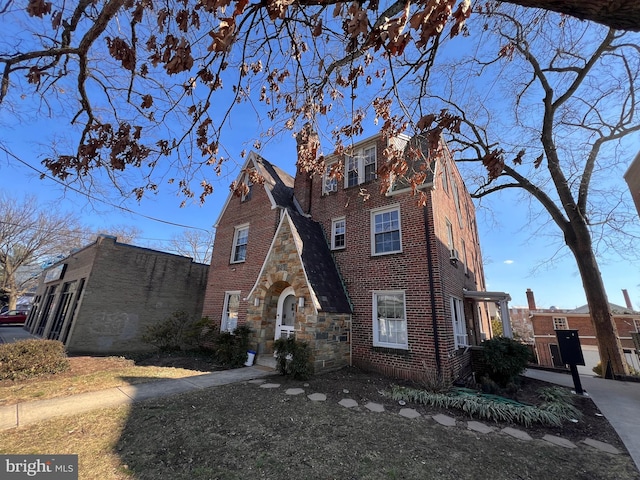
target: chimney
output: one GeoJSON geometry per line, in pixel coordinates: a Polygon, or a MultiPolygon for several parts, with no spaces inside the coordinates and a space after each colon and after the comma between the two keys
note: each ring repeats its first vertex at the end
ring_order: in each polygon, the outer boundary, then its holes
{"type": "Polygon", "coordinates": [[[534,294],[532,290],[528,288],[526,291],[527,300],[528,302],[528,306],[529,310],[537,310],[535,302],[534,294]]]}
{"type": "Polygon", "coordinates": [[[622,289],[623,297],[624,295],[625,303],[627,308],[633,311],[633,307],[627,289],[622,289]]]}
{"type": "Polygon", "coordinates": [[[297,149],[296,173],[294,183],[294,196],[298,201],[304,214],[309,214],[311,207],[312,189],[314,164],[319,146],[319,139],[318,135],[313,129],[311,124],[307,123],[300,132],[296,135],[297,149]]]}

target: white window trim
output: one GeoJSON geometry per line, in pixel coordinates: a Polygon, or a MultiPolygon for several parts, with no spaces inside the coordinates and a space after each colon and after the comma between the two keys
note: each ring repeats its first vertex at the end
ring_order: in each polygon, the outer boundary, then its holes
{"type": "Polygon", "coordinates": [[[340,217],[338,218],[332,219],[331,234],[331,248],[334,250],[338,250],[346,248],[346,221],[345,217],[340,217]],[[344,235],[344,244],[341,246],[336,246],[335,242],[336,238],[336,227],[339,222],[343,222],[344,227],[343,237],[344,235]]]}
{"type": "MultiPolygon", "coordinates": [[[[244,263],[246,260],[246,254],[249,252],[245,252],[245,258],[241,260],[235,260],[238,237],[240,232],[249,229],[249,223],[241,225],[234,227],[234,233],[231,252],[230,263],[234,264],[237,263],[244,263]]],[[[247,246],[248,244],[248,232],[247,234],[247,246]]]]}
{"type": "Polygon", "coordinates": [[[553,317],[552,320],[554,330],[568,330],[569,328],[568,321],[566,317],[553,317]],[[556,325],[556,320],[560,321],[559,322],[559,323],[563,323],[565,325],[561,328],[557,328],[556,325]]]}
{"type": "Polygon", "coordinates": [[[326,165],[325,171],[323,175],[322,192],[323,195],[329,195],[330,193],[337,192],[338,179],[330,176],[330,171],[333,166],[336,162],[335,161],[326,165]]]}
{"type": "MultiPolygon", "coordinates": [[[[377,170],[377,148],[375,144],[374,145],[370,145],[359,148],[351,155],[345,156],[344,175],[344,188],[351,188],[366,182],[365,181],[365,160],[367,157],[364,152],[373,149],[374,167],[374,171],[377,170]],[[356,185],[349,185],[349,172],[348,168],[349,164],[349,159],[355,159],[357,163],[356,169],[358,176],[358,180],[356,185]]],[[[374,172],[374,179],[378,177],[374,172]]]]}
{"type": "MultiPolygon", "coordinates": [[[[224,300],[222,316],[220,327],[220,331],[233,331],[235,328],[230,330],[228,323],[228,313],[229,300],[232,295],[238,295],[238,299],[240,302],[240,291],[226,291],[224,300]]],[[[236,318],[236,326],[237,328],[237,316],[236,318]]],[[[238,313],[236,311],[236,316],[238,313]]]]}
{"type": "Polygon", "coordinates": [[[402,220],[400,207],[399,203],[391,206],[374,209],[370,211],[370,232],[371,254],[373,256],[377,256],[400,253],[402,252],[402,220]],[[400,248],[397,250],[377,253],[375,250],[375,219],[376,215],[397,210],[398,214],[398,227],[400,248]]]}
{"type": "Polygon", "coordinates": [[[469,346],[468,341],[468,333],[466,327],[466,322],[464,314],[464,304],[463,300],[455,296],[451,296],[450,303],[454,337],[454,346],[456,350],[459,348],[469,346]]]}
{"type": "Polygon", "coordinates": [[[379,347],[408,350],[408,325],[406,311],[406,296],[404,290],[381,290],[372,292],[372,306],[373,338],[373,345],[379,347]],[[378,303],[377,299],[379,295],[401,295],[403,302],[403,317],[406,335],[406,340],[403,344],[397,343],[393,343],[383,342],[379,340],[379,329],[377,311],[377,307],[378,303]]]}

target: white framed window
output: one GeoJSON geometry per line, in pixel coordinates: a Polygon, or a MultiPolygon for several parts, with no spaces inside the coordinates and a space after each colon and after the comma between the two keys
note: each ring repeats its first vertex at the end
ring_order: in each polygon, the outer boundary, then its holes
{"type": "Polygon", "coordinates": [[[441,180],[443,189],[447,194],[449,191],[449,171],[447,162],[443,159],[442,162],[442,169],[441,180]]]}
{"type": "Polygon", "coordinates": [[[456,211],[460,228],[464,228],[463,218],[462,214],[459,194],[457,182],[454,178],[451,182],[451,187],[453,194],[456,211]]]}
{"type": "Polygon", "coordinates": [[[464,239],[462,239],[461,242],[461,260],[463,264],[464,274],[468,273],[467,259],[466,248],[466,244],[464,239]]]}
{"type": "Polygon", "coordinates": [[[565,330],[569,329],[567,319],[566,317],[553,317],[553,322],[554,330],[565,330]]]}
{"type": "Polygon", "coordinates": [[[408,349],[408,340],[405,301],[405,295],[404,291],[375,291],[373,294],[373,342],[375,346],[404,349],[408,349]]]}
{"type": "Polygon", "coordinates": [[[230,292],[225,292],[225,295],[223,311],[223,316],[221,322],[221,331],[226,331],[231,332],[235,330],[237,326],[240,295],[240,291],[232,291],[230,292]]]}
{"type": "Polygon", "coordinates": [[[246,259],[248,238],[249,226],[247,225],[244,225],[235,227],[232,252],[231,259],[231,263],[237,263],[244,262],[246,259]]]}
{"type": "Polygon", "coordinates": [[[331,176],[331,170],[334,166],[335,162],[327,165],[323,177],[323,187],[322,194],[327,195],[332,192],[336,192],[337,190],[338,181],[337,178],[331,176]]]}
{"type": "Polygon", "coordinates": [[[451,311],[454,334],[454,341],[455,349],[468,346],[468,338],[464,313],[464,305],[462,299],[451,296],[451,311]]]}
{"type": "Polygon", "coordinates": [[[393,207],[373,210],[371,212],[371,245],[372,255],[379,255],[402,252],[401,241],[400,209],[397,205],[393,207]]]}
{"type": "Polygon", "coordinates": [[[446,228],[447,232],[447,244],[449,251],[451,259],[459,259],[459,254],[455,246],[453,227],[450,221],[445,217],[446,228]]]}
{"type": "Polygon", "coordinates": [[[376,162],[376,147],[374,145],[357,150],[352,156],[345,157],[345,188],[355,186],[375,179],[377,167],[376,162]]]}
{"type": "Polygon", "coordinates": [[[640,333],[640,319],[635,319],[633,320],[636,331],[636,332],[640,333]]]}
{"type": "Polygon", "coordinates": [[[346,244],[346,221],[344,217],[339,218],[332,220],[331,249],[341,249],[345,248],[346,244]]]}

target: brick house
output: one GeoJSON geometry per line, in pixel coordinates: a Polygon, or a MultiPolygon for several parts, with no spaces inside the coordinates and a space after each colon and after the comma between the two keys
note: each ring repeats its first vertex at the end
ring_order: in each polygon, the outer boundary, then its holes
{"type": "Polygon", "coordinates": [[[455,378],[471,373],[471,348],[491,335],[485,301],[500,302],[508,323],[507,294],[484,292],[484,277],[473,203],[445,144],[430,154],[423,141],[402,136],[388,141],[378,134],[354,145],[351,156],[327,158],[325,175],[311,175],[298,170],[295,179],[255,153],[249,155],[238,179],[248,184],[253,170],[265,179],[262,185],[254,184],[241,196],[230,194],[216,222],[216,235],[203,312],[226,331],[242,323],[250,326],[258,356],[272,356],[274,339],[291,335],[312,345],[315,372],[351,365],[403,378],[418,378],[428,369],[455,378]],[[422,207],[405,183],[397,181],[383,193],[375,171],[382,165],[382,151],[391,144],[406,152],[418,149],[426,160],[416,160],[410,165],[427,173],[419,188],[427,197],[422,207]],[[329,174],[336,161],[344,175],[338,179],[329,174]]]}
{"type": "Polygon", "coordinates": [[[194,317],[201,313],[209,265],[192,262],[191,258],[116,242],[116,237],[100,235],[95,242],[73,253],[44,270],[40,277],[32,308],[25,324],[25,329],[39,337],[62,341],[70,353],[112,354],[148,350],[154,347],[140,340],[147,327],[167,319],[173,312],[182,311],[194,317]]]}
{"type": "MultiPolygon", "coordinates": [[[[527,295],[530,320],[534,334],[536,356],[540,365],[549,367],[566,368],[560,355],[555,330],[562,330],[567,329],[578,330],[578,334],[586,366],[578,366],[580,373],[593,375],[592,368],[598,364],[600,360],[596,334],[587,305],[571,310],[551,308],[545,309],[537,308],[533,292],[528,288],[527,295]]],[[[631,306],[625,307],[610,303],[611,311],[623,349],[628,364],[636,370],[640,370],[638,359],[638,350],[633,339],[634,334],[640,332],[640,312],[634,311],[631,306]]]]}

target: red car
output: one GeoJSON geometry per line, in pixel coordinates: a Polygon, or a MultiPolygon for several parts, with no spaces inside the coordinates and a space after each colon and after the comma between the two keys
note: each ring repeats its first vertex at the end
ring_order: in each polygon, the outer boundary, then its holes
{"type": "Polygon", "coordinates": [[[28,311],[22,310],[11,310],[0,314],[0,324],[24,324],[27,317],[28,311]]]}

